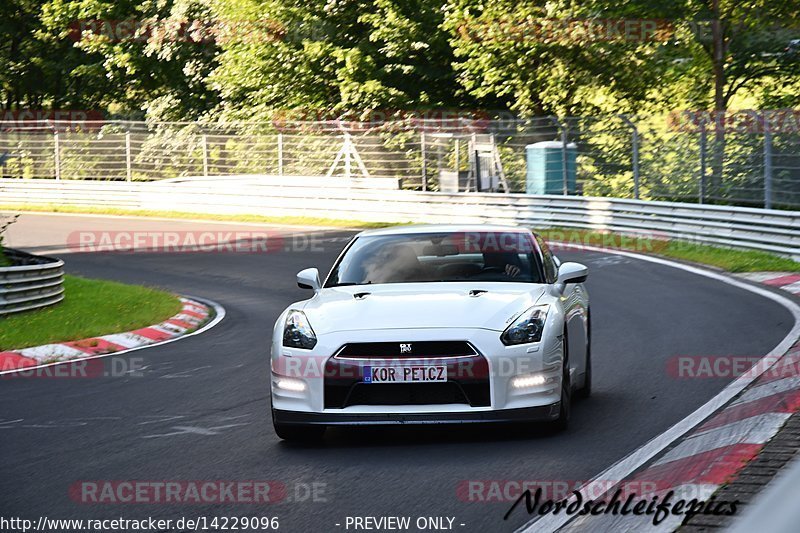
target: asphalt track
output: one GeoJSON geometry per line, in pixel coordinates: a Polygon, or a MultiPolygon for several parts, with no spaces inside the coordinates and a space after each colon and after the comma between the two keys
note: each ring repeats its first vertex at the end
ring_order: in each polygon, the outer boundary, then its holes
{"type": "MultiPolygon", "coordinates": [[[[511,503],[462,501],[456,490],[466,480],[585,481],[687,415],[725,386],[729,379],[677,379],[666,372],[669,359],[681,355],[761,355],[773,348],[792,327],[791,316],[782,306],[747,291],[673,268],[598,252],[559,251],[560,258],[588,264],[593,323],[594,396],[575,405],[570,429],[562,433],[477,426],[454,428],[335,429],[321,445],[289,445],[276,438],[269,419],[268,350],[272,323],[286,305],[308,295],[295,286],[294,273],[312,265],[326,272],[350,232],[316,231],[314,251],[305,236],[295,240],[298,249],[259,254],[231,253],[71,253],[63,249],[66,235],[75,230],[157,230],[242,229],[248,226],[101,217],[24,214],[9,234],[9,245],[40,252],[57,251],[70,273],[162,287],[175,292],[212,299],[225,307],[228,316],[217,326],[204,334],[121,357],[140,358],[141,375],[84,379],[0,379],[0,516],[32,518],[172,518],[206,516],[278,516],[281,531],[344,531],[346,516],[412,516],[453,516],[455,531],[511,531],[530,519],[519,507],[506,522],[503,518],[511,503]],[[287,500],[268,505],[83,504],[70,499],[69,487],[82,480],[277,480],[287,487],[287,500]]],[[[283,228],[288,244],[296,230],[283,228]]]]}

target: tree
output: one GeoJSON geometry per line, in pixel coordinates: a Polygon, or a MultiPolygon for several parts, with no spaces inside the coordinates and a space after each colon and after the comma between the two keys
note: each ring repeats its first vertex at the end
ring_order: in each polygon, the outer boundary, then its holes
{"type": "Polygon", "coordinates": [[[221,45],[220,65],[212,77],[212,83],[222,96],[221,109],[242,116],[248,112],[268,114],[274,110],[295,109],[298,117],[364,116],[371,110],[400,111],[412,108],[468,107],[477,105],[477,100],[460,89],[452,65],[454,58],[447,33],[440,27],[445,15],[439,1],[355,0],[297,2],[282,0],[223,0],[217,4],[217,17],[257,29],[251,35],[238,35],[221,45]]]}
{"type": "Polygon", "coordinates": [[[85,109],[99,104],[98,95],[112,88],[102,76],[102,72],[92,74],[91,63],[93,59],[73,49],[71,41],[51,31],[48,25],[48,4],[31,0],[11,0],[0,4],[0,31],[4,37],[0,46],[0,56],[3,68],[0,72],[0,101],[5,109],[85,109]]]}
{"type": "MultiPolygon", "coordinates": [[[[725,116],[735,98],[745,92],[754,96],[756,103],[762,105],[768,102],[764,91],[773,83],[792,85],[800,79],[800,63],[797,56],[788,49],[791,40],[800,36],[796,26],[800,12],[800,2],[793,0],[782,2],[760,0],[744,3],[727,0],[696,1],[690,0],[683,7],[685,20],[694,20],[691,31],[677,41],[691,56],[691,65],[681,73],[692,86],[700,109],[711,109],[714,114],[714,137],[710,192],[712,196],[718,195],[723,181],[726,137],[725,116]]],[[[782,101],[789,107],[800,103],[800,96],[796,92],[794,98],[784,93],[782,101]]]]}
{"type": "Polygon", "coordinates": [[[610,112],[641,111],[657,91],[659,79],[669,67],[657,58],[664,55],[664,32],[654,20],[670,14],[664,8],[658,9],[645,2],[610,5],[606,2],[587,2],[578,6],[562,2],[544,4],[533,1],[495,0],[479,3],[469,0],[454,0],[448,3],[445,27],[449,32],[458,63],[459,81],[469,93],[479,98],[496,97],[523,115],[550,114],[565,115],[610,112]],[[625,26],[624,21],[636,19],[650,25],[625,26]]]}

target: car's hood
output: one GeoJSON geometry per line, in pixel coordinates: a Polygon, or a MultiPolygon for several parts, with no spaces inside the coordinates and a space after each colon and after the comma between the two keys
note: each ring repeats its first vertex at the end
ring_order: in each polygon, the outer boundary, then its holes
{"type": "Polygon", "coordinates": [[[307,302],[303,309],[317,335],[348,330],[437,328],[481,328],[503,331],[512,317],[533,305],[543,294],[545,286],[528,283],[471,283],[449,282],[445,283],[416,283],[349,286],[324,289],[307,302]],[[471,291],[487,291],[471,296],[471,291]]]}

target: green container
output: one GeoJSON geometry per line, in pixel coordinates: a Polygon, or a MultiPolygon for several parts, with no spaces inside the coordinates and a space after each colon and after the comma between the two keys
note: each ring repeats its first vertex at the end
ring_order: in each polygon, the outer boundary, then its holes
{"type": "MultiPolygon", "coordinates": [[[[531,194],[564,194],[564,174],[563,170],[564,158],[563,143],[559,141],[546,141],[532,144],[526,146],[526,193],[531,194]]],[[[568,143],[566,149],[567,183],[567,193],[573,196],[576,192],[576,168],[577,146],[573,143],[568,143]]]]}

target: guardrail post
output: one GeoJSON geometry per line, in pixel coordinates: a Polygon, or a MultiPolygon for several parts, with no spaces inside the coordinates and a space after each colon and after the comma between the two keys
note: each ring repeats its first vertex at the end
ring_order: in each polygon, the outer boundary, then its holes
{"type": "Polygon", "coordinates": [[[707,138],[705,124],[702,122],[700,132],[700,166],[699,189],[699,197],[698,199],[700,204],[704,203],[706,183],[706,160],[707,138]]]}
{"type": "Polygon", "coordinates": [[[454,168],[455,166],[455,172],[458,174],[460,167],[459,162],[460,164],[460,141],[457,137],[455,140],[455,148],[454,146],[455,154],[455,163],[454,168]]]}
{"type": "Polygon", "coordinates": [[[772,209],[773,168],[772,161],[772,133],[767,119],[765,119],[764,140],[764,209],[772,209]]]}
{"type": "Polygon", "coordinates": [[[60,144],[59,131],[54,130],[54,161],[55,179],[60,181],[61,177],[60,144]]]}
{"type": "Polygon", "coordinates": [[[126,131],[125,136],[125,144],[126,166],[126,181],[131,182],[132,178],[132,173],[131,142],[130,131],[126,131]]]}
{"type": "Polygon", "coordinates": [[[202,154],[203,176],[208,178],[209,172],[208,165],[209,167],[208,155],[207,134],[202,134],[201,140],[202,154]]]}
{"type": "Polygon", "coordinates": [[[422,165],[422,177],[421,175],[422,183],[422,190],[427,192],[427,172],[426,149],[426,137],[424,129],[420,134],[421,149],[422,165]]]}
{"type": "Polygon", "coordinates": [[[279,176],[283,176],[284,168],[283,170],[284,165],[283,156],[283,134],[278,132],[277,137],[277,145],[278,167],[278,172],[279,176]]]}
{"type": "Polygon", "coordinates": [[[351,179],[352,175],[351,160],[352,162],[352,142],[350,138],[350,134],[346,131],[344,134],[344,146],[345,154],[344,152],[345,162],[345,176],[349,183],[351,179]]]}

